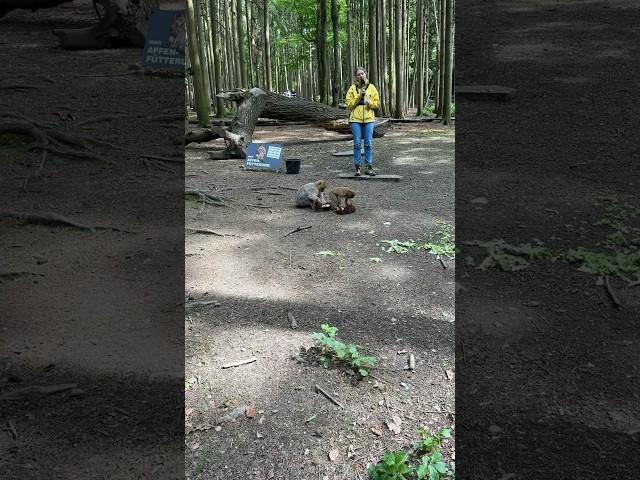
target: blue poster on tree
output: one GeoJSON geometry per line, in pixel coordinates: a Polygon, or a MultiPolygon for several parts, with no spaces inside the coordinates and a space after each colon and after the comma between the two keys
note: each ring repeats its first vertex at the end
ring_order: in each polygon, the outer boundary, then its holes
{"type": "Polygon", "coordinates": [[[150,67],[169,69],[184,70],[185,66],[186,26],[185,12],[182,10],[157,10],[151,14],[148,24],[148,28],[143,55],[143,65],[150,67]]]}
{"type": "Polygon", "coordinates": [[[281,163],[282,153],[282,145],[278,144],[260,143],[251,143],[247,149],[247,157],[245,163],[245,168],[253,170],[262,170],[279,171],[281,163]]]}

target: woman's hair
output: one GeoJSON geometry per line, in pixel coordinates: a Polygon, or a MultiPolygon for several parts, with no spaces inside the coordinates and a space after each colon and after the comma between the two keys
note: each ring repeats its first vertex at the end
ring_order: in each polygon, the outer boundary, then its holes
{"type": "Polygon", "coordinates": [[[360,70],[366,74],[366,70],[362,67],[356,67],[354,70],[353,74],[355,77],[360,70]]]}

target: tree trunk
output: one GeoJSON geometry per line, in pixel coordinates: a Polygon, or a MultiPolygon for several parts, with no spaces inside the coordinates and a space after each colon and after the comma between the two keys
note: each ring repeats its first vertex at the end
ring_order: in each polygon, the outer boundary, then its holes
{"type": "Polygon", "coordinates": [[[242,87],[247,87],[247,70],[245,61],[244,50],[244,38],[243,23],[242,4],[242,0],[236,0],[236,13],[237,25],[236,29],[237,37],[238,58],[238,62],[240,70],[240,82],[242,87]]]}
{"type": "Polygon", "coordinates": [[[196,31],[197,27],[194,12],[194,5],[193,0],[187,0],[186,9],[186,13],[189,55],[193,71],[194,87],[194,93],[196,101],[196,109],[199,126],[204,127],[209,125],[210,104],[206,94],[203,82],[204,80],[201,63],[200,63],[196,31]]]}
{"type": "Polygon", "coordinates": [[[250,0],[245,0],[245,9],[247,29],[248,62],[249,66],[248,85],[249,87],[253,87],[257,82],[255,73],[254,60],[253,45],[254,33],[252,19],[252,10],[250,4],[250,0]]]}
{"type": "Polygon", "coordinates": [[[339,75],[340,64],[339,57],[339,44],[338,17],[339,13],[338,11],[337,0],[331,0],[331,13],[333,32],[333,71],[332,106],[337,108],[340,88],[339,75]]]}
{"type": "Polygon", "coordinates": [[[354,69],[356,67],[354,58],[354,54],[352,24],[353,9],[352,2],[353,0],[347,0],[347,13],[346,17],[347,23],[347,66],[348,78],[351,78],[351,73],[354,69]]]}
{"type": "Polygon", "coordinates": [[[396,86],[395,109],[394,116],[397,118],[403,118],[404,83],[404,70],[402,61],[403,57],[403,51],[402,47],[403,43],[402,24],[403,17],[402,12],[402,4],[403,0],[395,0],[395,58],[396,86]]]}
{"type": "Polygon", "coordinates": [[[439,61],[438,72],[438,102],[437,115],[441,117],[443,113],[444,87],[445,79],[445,61],[444,63],[445,55],[445,11],[446,7],[445,4],[446,0],[440,0],[439,3],[439,22],[438,20],[439,28],[438,57],[439,61]]]}
{"type": "Polygon", "coordinates": [[[269,35],[269,21],[268,4],[268,0],[263,0],[263,16],[264,54],[264,58],[265,62],[264,66],[265,72],[265,86],[267,90],[272,90],[271,62],[270,44],[269,35]]]}
{"type": "Polygon", "coordinates": [[[417,116],[421,116],[423,107],[423,78],[424,74],[423,67],[423,31],[422,27],[423,23],[422,16],[423,18],[423,5],[422,0],[417,0],[416,13],[416,31],[415,50],[416,59],[415,80],[416,78],[415,86],[416,90],[415,95],[415,102],[417,110],[417,116]]]}
{"type": "Polygon", "coordinates": [[[212,44],[213,64],[216,89],[214,93],[216,108],[216,117],[223,117],[225,112],[223,100],[215,95],[219,92],[223,90],[222,85],[220,65],[218,50],[218,41],[221,37],[217,34],[216,29],[219,30],[219,24],[217,0],[210,0],[210,7],[212,19],[212,44]]]}
{"type": "Polygon", "coordinates": [[[327,32],[326,19],[326,0],[318,0],[318,15],[316,37],[316,53],[318,65],[318,84],[321,103],[326,103],[327,99],[326,84],[327,71],[326,58],[326,36],[327,32]]]}
{"type": "Polygon", "coordinates": [[[443,104],[442,123],[446,125],[450,124],[451,118],[452,83],[453,71],[453,0],[446,0],[445,25],[445,52],[444,77],[443,104]]]}
{"type": "Polygon", "coordinates": [[[368,55],[369,53],[368,61],[369,65],[368,70],[368,78],[374,85],[378,83],[377,54],[377,25],[376,6],[377,0],[368,0],[368,33],[369,37],[368,46],[368,55]]]}

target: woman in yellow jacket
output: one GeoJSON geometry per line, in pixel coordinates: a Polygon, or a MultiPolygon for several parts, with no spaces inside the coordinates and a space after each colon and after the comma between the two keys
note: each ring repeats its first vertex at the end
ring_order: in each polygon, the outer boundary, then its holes
{"type": "Polygon", "coordinates": [[[349,89],[346,96],[346,105],[350,113],[349,120],[353,135],[354,151],[355,177],[361,175],[360,167],[361,161],[361,142],[364,138],[365,168],[365,175],[376,176],[373,168],[372,149],[373,133],[375,117],[374,111],[379,107],[379,94],[375,86],[366,79],[366,71],[361,67],[357,67],[354,72],[355,82],[349,89]]]}

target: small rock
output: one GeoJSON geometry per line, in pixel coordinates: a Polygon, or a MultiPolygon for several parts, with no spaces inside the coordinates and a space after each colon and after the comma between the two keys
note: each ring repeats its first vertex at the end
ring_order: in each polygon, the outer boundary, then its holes
{"type": "Polygon", "coordinates": [[[487,204],[488,202],[487,198],[485,197],[478,197],[471,200],[470,199],[470,203],[475,204],[487,204]]]}
{"type": "Polygon", "coordinates": [[[525,306],[530,307],[536,307],[540,306],[540,302],[532,300],[526,303],[525,306]]]}
{"type": "Polygon", "coordinates": [[[446,375],[448,379],[448,380],[452,380],[454,376],[454,372],[453,371],[448,369],[448,370],[445,371],[446,375]]]}
{"type": "Polygon", "coordinates": [[[489,432],[492,434],[497,434],[501,432],[502,430],[502,428],[496,425],[491,425],[489,428],[489,432]]]}
{"type": "Polygon", "coordinates": [[[339,456],[339,450],[337,449],[332,449],[328,454],[330,461],[333,462],[337,461],[337,460],[339,456]]]}
{"type": "Polygon", "coordinates": [[[305,448],[304,453],[304,455],[308,455],[310,452],[311,451],[307,448],[305,448]]]}
{"type": "Polygon", "coordinates": [[[379,429],[375,427],[371,427],[371,431],[377,436],[382,436],[383,432],[379,429]]]}
{"type": "Polygon", "coordinates": [[[218,425],[219,426],[217,426],[213,429],[217,432],[221,431],[222,427],[218,425]]]}
{"type": "Polygon", "coordinates": [[[403,382],[401,382],[400,385],[401,386],[407,390],[409,390],[410,386],[403,382]]]}

